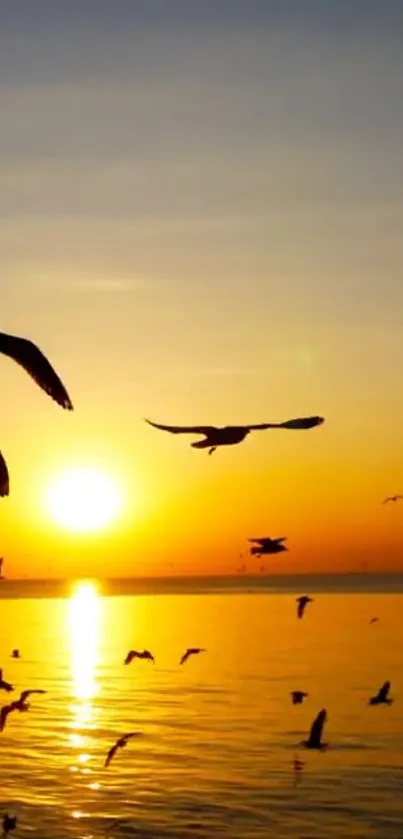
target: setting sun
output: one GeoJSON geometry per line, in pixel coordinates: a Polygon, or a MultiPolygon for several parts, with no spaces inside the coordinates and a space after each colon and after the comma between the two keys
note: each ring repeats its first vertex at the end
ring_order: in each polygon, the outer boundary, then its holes
{"type": "Polygon", "coordinates": [[[47,493],[47,505],[53,519],[61,526],[67,530],[74,532],[92,532],[105,528],[115,520],[119,512],[121,501],[120,494],[116,485],[112,479],[103,472],[90,468],[76,468],[65,472],[52,482],[47,493]]]}

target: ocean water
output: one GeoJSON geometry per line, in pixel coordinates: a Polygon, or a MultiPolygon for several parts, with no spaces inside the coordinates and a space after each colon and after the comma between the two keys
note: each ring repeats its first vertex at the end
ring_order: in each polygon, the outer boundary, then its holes
{"type": "MultiPolygon", "coordinates": [[[[116,837],[229,838],[266,837],[305,839],[403,839],[403,580],[363,575],[359,578],[209,581],[178,581],[156,584],[77,582],[63,586],[5,581],[1,584],[0,665],[17,690],[40,687],[48,693],[31,697],[29,713],[12,713],[0,738],[0,809],[18,815],[19,825],[13,836],[46,839],[116,837]],[[326,753],[312,753],[299,746],[320,708],[327,708],[326,753]],[[368,697],[390,678],[395,702],[390,706],[368,707],[368,697]],[[106,752],[118,737],[130,731],[140,732],[104,769],[106,752]],[[151,649],[157,662],[135,661],[127,667],[122,663],[129,648],[151,649]],[[305,592],[315,597],[301,621],[296,618],[295,597],[305,592]],[[179,666],[179,658],[187,646],[205,646],[206,652],[179,666]],[[292,706],[289,694],[292,689],[304,689],[310,694],[303,706],[292,706]],[[9,656],[15,646],[22,652],[19,661],[9,656]],[[301,771],[294,770],[295,757],[304,762],[301,771]]],[[[13,695],[1,693],[3,705],[13,695]]]]}

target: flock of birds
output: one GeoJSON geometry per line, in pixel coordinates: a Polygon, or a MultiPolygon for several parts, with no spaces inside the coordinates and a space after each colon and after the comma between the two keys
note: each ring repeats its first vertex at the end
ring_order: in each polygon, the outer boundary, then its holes
{"type": "MultiPolygon", "coordinates": [[[[174,434],[190,434],[201,435],[202,439],[192,443],[192,447],[199,449],[207,449],[210,456],[218,447],[239,444],[253,431],[271,429],[306,430],[319,426],[324,422],[324,418],[319,416],[297,418],[281,422],[219,427],[213,426],[173,426],[160,424],[147,419],[147,423],[157,429],[174,434]]],[[[65,386],[44,354],[33,342],[21,337],[0,333],[0,353],[12,359],[24,369],[38,385],[43,390],[63,409],[73,411],[73,405],[65,386]]],[[[285,545],[286,537],[261,537],[249,539],[252,544],[250,554],[258,556],[279,553],[288,550],[285,545]]],[[[323,728],[327,719],[327,711],[322,708],[313,721],[308,738],[300,744],[309,749],[324,749],[328,745],[322,741],[323,728]]],[[[0,731],[4,731],[9,715],[13,712],[25,712],[29,710],[28,697],[33,694],[44,694],[45,690],[24,690],[18,699],[2,707],[0,711],[0,731]]],[[[8,496],[10,491],[10,479],[6,461],[0,451],[0,497],[8,496]]],[[[139,736],[138,732],[131,732],[120,737],[107,753],[104,767],[108,767],[118,750],[124,748],[131,738],[139,736]]],[[[391,704],[393,700],[389,696],[391,682],[387,681],[369,701],[370,705],[391,704]]],[[[128,665],[136,658],[154,662],[154,656],[147,650],[140,651],[129,650],[124,663],[128,665]]],[[[3,836],[5,837],[17,826],[17,818],[5,814],[3,821],[3,836]]],[[[308,604],[314,601],[308,595],[297,597],[297,617],[301,619],[308,604]]],[[[182,666],[193,655],[205,652],[203,648],[188,648],[179,661],[182,666]]],[[[291,693],[292,704],[301,704],[308,695],[305,691],[296,690],[291,693]]],[[[0,689],[8,693],[14,690],[13,686],[2,678],[4,673],[0,670],[0,689]]],[[[384,499],[384,504],[403,500],[403,495],[393,495],[384,499]]],[[[302,767],[302,763],[297,757],[294,762],[294,767],[297,773],[302,767]]],[[[13,650],[13,657],[19,658],[19,650],[13,650]]],[[[0,559],[0,579],[4,560],[0,559]]]]}

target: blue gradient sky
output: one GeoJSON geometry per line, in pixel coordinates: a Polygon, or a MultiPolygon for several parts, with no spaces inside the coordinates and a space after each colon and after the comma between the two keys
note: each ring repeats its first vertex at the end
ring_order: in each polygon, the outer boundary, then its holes
{"type": "MultiPolygon", "coordinates": [[[[50,527],[40,501],[43,485],[71,462],[97,462],[122,482],[128,499],[126,519],[106,544],[115,551],[117,570],[163,571],[167,556],[174,555],[181,571],[232,569],[243,540],[254,532],[289,533],[290,551],[281,569],[354,568],[367,559],[381,567],[402,567],[403,525],[400,511],[386,517],[378,502],[386,493],[403,491],[403,409],[402,150],[403,7],[400,2],[185,2],[3,2],[0,11],[0,103],[2,118],[0,145],[0,294],[3,330],[31,336],[48,353],[68,385],[77,409],[73,417],[61,415],[7,360],[1,361],[4,411],[1,421],[1,445],[12,474],[12,494],[1,510],[7,549],[20,569],[42,568],[40,556],[64,556],[59,570],[69,567],[70,542],[50,527]],[[306,436],[255,437],[208,460],[189,448],[190,439],[161,436],[141,423],[144,415],[166,423],[217,423],[275,420],[309,413],[325,414],[328,424],[306,436]]],[[[90,570],[104,543],[79,545],[90,570]]]]}

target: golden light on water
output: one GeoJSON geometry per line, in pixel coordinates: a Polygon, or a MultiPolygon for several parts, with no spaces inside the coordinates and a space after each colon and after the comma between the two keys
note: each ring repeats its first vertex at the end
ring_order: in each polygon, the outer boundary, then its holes
{"type": "Polygon", "coordinates": [[[91,770],[83,767],[92,759],[86,750],[87,746],[85,731],[94,727],[94,711],[92,701],[97,693],[96,669],[98,664],[101,603],[96,586],[92,581],[79,583],[70,600],[68,612],[71,655],[71,669],[73,693],[76,701],[72,706],[73,718],[71,722],[70,746],[77,751],[75,757],[75,765],[70,767],[71,771],[88,774],[91,770]]]}

